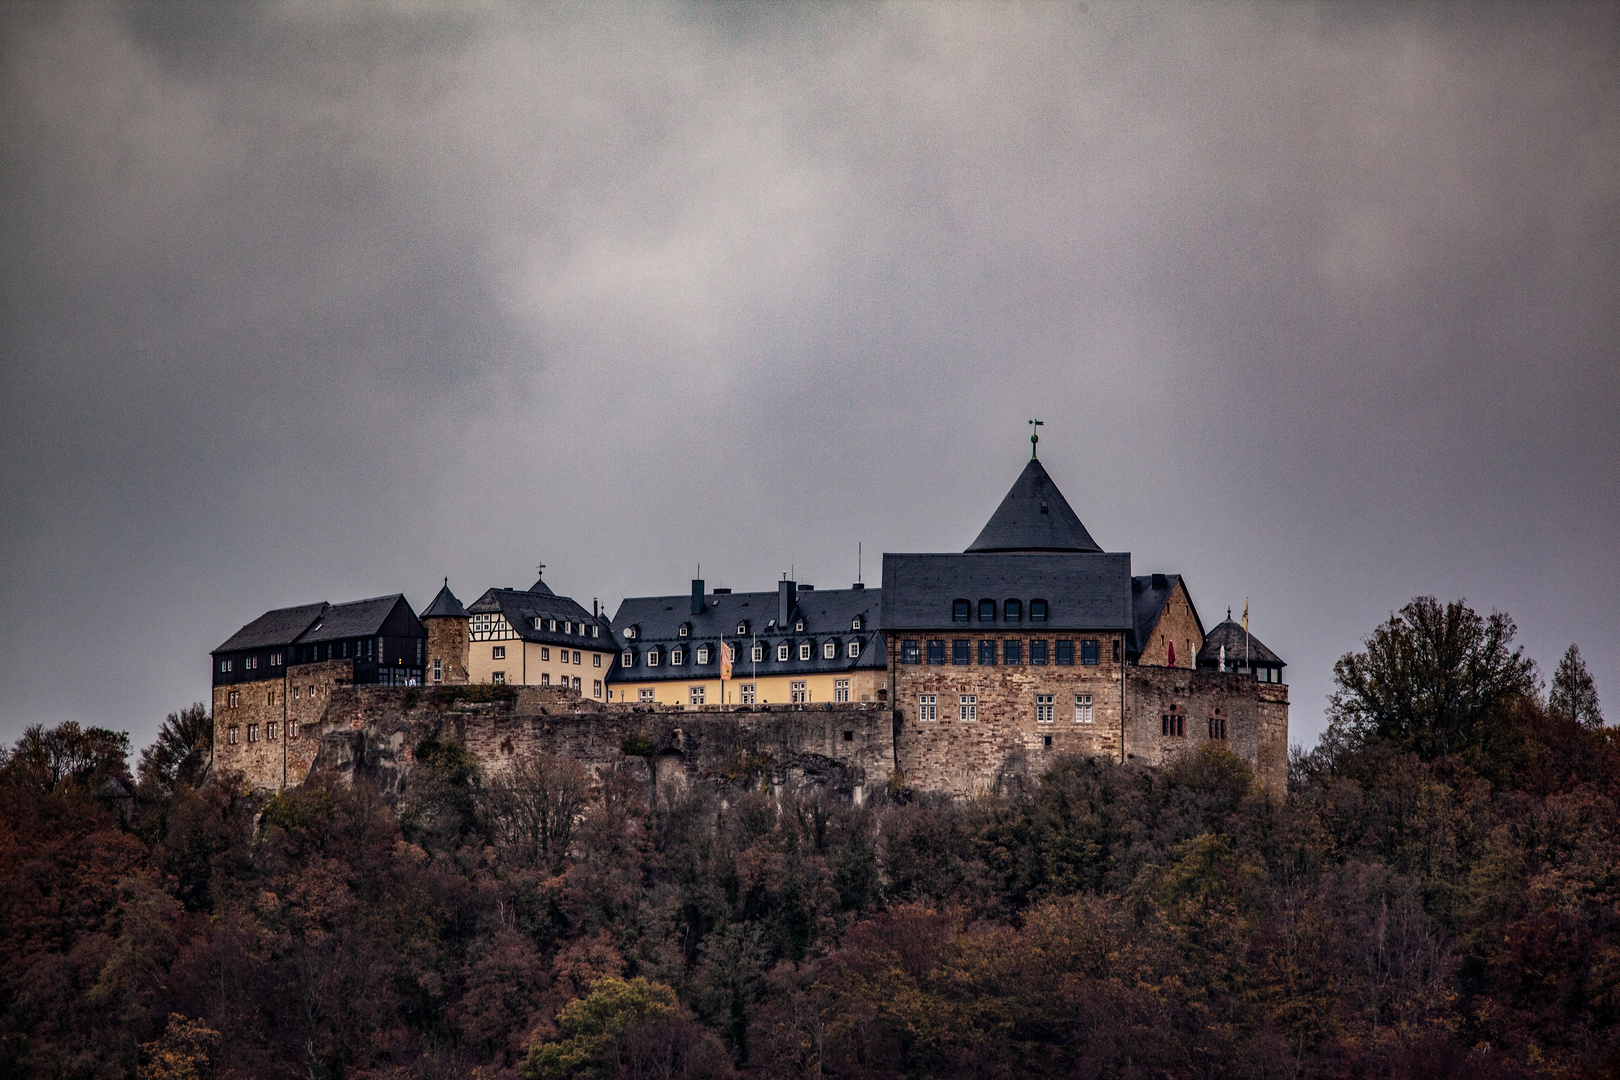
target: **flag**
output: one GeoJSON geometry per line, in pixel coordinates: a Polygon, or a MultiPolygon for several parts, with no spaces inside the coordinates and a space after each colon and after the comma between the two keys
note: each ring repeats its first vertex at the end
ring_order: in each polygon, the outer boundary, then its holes
{"type": "Polygon", "coordinates": [[[1246,597],[1242,618],[1242,626],[1246,634],[1249,632],[1249,605],[1248,600],[1246,597]]]}
{"type": "Polygon", "coordinates": [[[734,657],[735,645],[721,644],[721,681],[729,681],[732,676],[732,665],[734,657]]]}
{"type": "Polygon", "coordinates": [[[1176,663],[1175,659],[1174,644],[1171,640],[1168,644],[1168,666],[1174,667],[1176,663]]]}

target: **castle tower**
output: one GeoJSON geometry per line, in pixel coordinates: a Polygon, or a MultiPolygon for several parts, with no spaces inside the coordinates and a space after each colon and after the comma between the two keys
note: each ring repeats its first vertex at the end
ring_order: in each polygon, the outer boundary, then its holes
{"type": "Polygon", "coordinates": [[[469,613],[450,589],[446,577],[444,585],[431,603],[418,617],[427,631],[427,659],[424,680],[427,685],[458,685],[468,683],[469,613]]]}

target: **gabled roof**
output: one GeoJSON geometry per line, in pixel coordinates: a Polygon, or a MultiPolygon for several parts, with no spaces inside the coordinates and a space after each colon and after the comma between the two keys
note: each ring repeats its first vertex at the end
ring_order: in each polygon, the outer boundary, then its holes
{"type": "Polygon", "coordinates": [[[1149,638],[1169,598],[1179,582],[1196,622],[1202,632],[1203,625],[1183,576],[1176,574],[1154,574],[1137,576],[1132,579],[1132,592],[1134,613],[1133,622],[1134,641],[1130,647],[1133,652],[1141,652],[1149,638]]]}
{"type": "Polygon", "coordinates": [[[971,552],[1102,552],[1100,546],[1095,542],[1038,460],[1032,457],[976,539],[965,551],[971,552]]]}
{"type": "Polygon", "coordinates": [[[637,666],[629,672],[616,665],[609,677],[610,682],[648,682],[662,679],[717,678],[721,669],[718,648],[712,650],[708,665],[696,665],[696,647],[703,644],[743,643],[732,677],[741,680],[756,675],[812,674],[883,668],[887,665],[886,645],[877,625],[882,598],[882,589],[798,590],[791,624],[786,627],[766,627],[778,614],[778,592],[705,593],[703,612],[692,615],[690,594],[624,599],[612,620],[615,633],[622,641],[624,628],[636,626],[638,637],[623,644],[637,652],[637,666]],[[681,644],[689,651],[682,666],[647,667],[640,659],[648,647],[667,648],[681,644]],[[793,645],[808,640],[816,646],[809,661],[800,661],[794,648],[789,661],[776,662],[774,645],[785,642],[793,645]],[[748,647],[754,639],[772,646],[757,664],[750,659],[748,647]],[[858,659],[846,656],[847,642],[858,639],[865,643],[858,659]],[[839,646],[835,659],[824,658],[821,647],[827,640],[836,640],[839,646]],[[682,638],[678,633],[683,624],[689,625],[689,637],[682,638]],[[862,630],[853,630],[853,619],[862,617],[862,630]],[[806,623],[803,632],[793,629],[800,618],[806,623]],[[748,632],[739,636],[737,627],[746,623],[748,632]]]}
{"type": "Polygon", "coordinates": [[[417,617],[421,619],[441,617],[450,618],[466,618],[468,614],[467,610],[449,588],[447,578],[444,585],[427,608],[417,617]]]}
{"type": "Polygon", "coordinates": [[[968,599],[974,622],[957,626],[977,626],[977,601],[983,597],[997,601],[999,613],[1006,598],[1022,599],[1026,613],[1022,627],[1044,625],[1055,630],[1129,630],[1132,624],[1130,557],[1127,553],[1081,553],[1035,552],[1027,553],[1001,553],[883,554],[883,630],[946,630],[952,627],[953,600],[968,599]],[[1031,624],[1026,616],[1030,599],[1046,599],[1049,619],[1043,624],[1031,624]]]}
{"type": "Polygon", "coordinates": [[[1229,618],[1209,631],[1197,656],[1197,665],[1214,667],[1219,663],[1220,649],[1224,644],[1228,661],[1242,661],[1246,658],[1252,663],[1286,666],[1285,662],[1250,633],[1246,635],[1240,623],[1229,618]]]}
{"type": "Polygon", "coordinates": [[[605,616],[594,616],[571,598],[556,595],[542,585],[540,589],[520,590],[491,588],[466,609],[469,614],[499,613],[522,639],[539,643],[565,645],[576,648],[585,647],[611,652],[618,650],[619,646],[613,637],[611,625],[605,616]],[[594,638],[564,632],[563,627],[566,623],[602,626],[601,636],[594,638]],[[545,626],[554,618],[559,624],[559,630],[537,629],[533,623],[538,617],[545,626]]]}
{"type": "Polygon", "coordinates": [[[402,594],[392,594],[384,596],[328,606],[319,622],[298,637],[297,643],[306,644],[375,635],[381,631],[384,623],[398,604],[406,603],[402,594]]]}
{"type": "Polygon", "coordinates": [[[268,611],[240,629],[212,653],[220,653],[290,645],[323,615],[329,606],[325,601],[268,611]]]}

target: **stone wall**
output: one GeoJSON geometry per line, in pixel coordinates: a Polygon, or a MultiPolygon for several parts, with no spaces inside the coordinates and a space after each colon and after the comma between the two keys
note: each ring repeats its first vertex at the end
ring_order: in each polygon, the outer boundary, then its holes
{"type": "Polygon", "coordinates": [[[1142,644],[1142,651],[1136,662],[1144,666],[1169,666],[1170,652],[1169,643],[1174,642],[1175,666],[1189,668],[1194,667],[1197,651],[1203,646],[1203,636],[1183,580],[1178,579],[1146,640],[1142,644]]]}
{"type": "Polygon", "coordinates": [[[446,685],[461,685],[470,681],[467,663],[469,643],[467,618],[435,617],[422,621],[427,634],[424,682],[433,683],[433,661],[438,660],[441,664],[442,683],[446,685]]]}

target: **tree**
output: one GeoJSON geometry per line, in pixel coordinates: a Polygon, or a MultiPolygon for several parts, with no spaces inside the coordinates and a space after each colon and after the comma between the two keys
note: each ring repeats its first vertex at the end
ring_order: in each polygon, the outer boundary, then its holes
{"type": "Polygon", "coordinates": [[[128,734],[97,727],[83,728],[76,722],[69,721],[47,731],[41,724],[27,728],[0,770],[0,781],[46,794],[69,788],[92,790],[112,776],[127,778],[128,734]]]}
{"type": "Polygon", "coordinates": [[[1331,735],[1356,743],[1381,739],[1426,758],[1487,749],[1520,702],[1535,695],[1538,681],[1535,664],[1512,645],[1517,626],[1505,612],[1482,617],[1460,600],[1441,605],[1433,596],[1415,597],[1364,641],[1365,651],[1345,654],[1334,667],[1337,689],[1330,699],[1331,735]]]}
{"type": "Polygon", "coordinates": [[[145,1061],[138,1070],[139,1080],[202,1080],[213,1075],[213,1063],[220,1044],[220,1034],[200,1021],[191,1020],[177,1013],[170,1015],[166,1030],[158,1040],[140,1045],[145,1061]]]}
{"type": "Polygon", "coordinates": [[[723,1055],[716,1052],[713,1038],[696,1029],[684,1018],[675,992],[669,986],[638,977],[627,980],[608,978],[595,982],[589,995],[571,1002],[557,1015],[557,1025],[566,1037],[561,1041],[535,1043],[519,1070],[525,1080],[627,1076],[720,1076],[730,1072],[723,1055]]]}
{"type": "Polygon", "coordinates": [[[1594,682],[1576,645],[1571,643],[1556,669],[1548,702],[1550,711],[1573,720],[1586,728],[1595,730],[1602,727],[1604,723],[1594,682]]]}
{"type": "Polygon", "coordinates": [[[590,789],[589,775],[576,759],[565,755],[538,753],[518,757],[507,770],[496,775],[487,786],[482,803],[490,833],[501,841],[521,865],[551,864],[567,854],[577,819],[587,803],[590,789]]]}
{"type": "Polygon", "coordinates": [[[199,702],[167,716],[154,743],[143,750],[139,760],[138,773],[143,783],[153,783],[170,792],[180,783],[195,786],[213,744],[213,720],[206,705],[199,702]]]}

